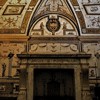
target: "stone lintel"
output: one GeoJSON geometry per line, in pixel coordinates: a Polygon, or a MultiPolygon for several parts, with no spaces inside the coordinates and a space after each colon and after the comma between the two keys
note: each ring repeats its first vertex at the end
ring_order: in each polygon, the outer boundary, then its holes
{"type": "Polygon", "coordinates": [[[89,59],[91,56],[91,54],[54,54],[56,55],[52,54],[17,54],[17,57],[20,59],[27,59],[40,58],[57,58],[55,59],[64,58],[69,58],[82,59],[89,59]]]}

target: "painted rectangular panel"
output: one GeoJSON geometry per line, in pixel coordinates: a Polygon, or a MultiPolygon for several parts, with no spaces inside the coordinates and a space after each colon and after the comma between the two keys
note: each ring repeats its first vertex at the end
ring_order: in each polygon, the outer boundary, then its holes
{"type": "Polygon", "coordinates": [[[100,15],[100,5],[98,4],[93,5],[95,4],[89,4],[87,5],[83,5],[87,14],[90,15],[100,15]]]}
{"type": "Polygon", "coordinates": [[[4,15],[20,15],[22,12],[25,6],[23,5],[7,5],[7,6],[3,14],[4,15]]]}

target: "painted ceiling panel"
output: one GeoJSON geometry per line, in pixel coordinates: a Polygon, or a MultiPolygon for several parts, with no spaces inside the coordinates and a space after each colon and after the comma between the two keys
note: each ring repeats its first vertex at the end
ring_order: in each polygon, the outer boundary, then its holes
{"type": "MultiPolygon", "coordinates": [[[[24,27],[25,29],[23,29],[23,26],[25,26],[21,24],[23,23],[27,24],[26,22],[28,20],[23,20],[25,19],[24,18],[28,19],[30,18],[29,14],[30,15],[32,14],[26,12],[31,10],[32,12],[33,8],[31,7],[29,7],[29,5],[31,1],[32,0],[8,0],[6,1],[4,0],[5,2],[3,6],[1,7],[0,12],[0,31],[1,31],[0,33],[3,34],[11,34],[9,33],[14,34],[20,34],[18,33],[22,34],[26,32],[22,30],[24,30],[27,28],[25,27],[24,27]],[[25,22],[24,22],[22,21],[26,21],[25,22]],[[26,17],[27,16],[29,17],[26,17]],[[14,31],[15,30],[17,31],[14,31]]],[[[1,1],[0,4],[2,3],[1,1]]]]}
{"type": "Polygon", "coordinates": [[[41,11],[39,11],[45,9],[46,11],[49,5],[51,11],[55,11],[57,10],[57,6],[61,7],[61,10],[65,12],[64,14],[68,14],[73,17],[71,18],[74,20],[75,18],[75,23],[78,23],[80,31],[80,35],[99,35],[100,33],[100,0],[56,0],[41,0],[41,2],[43,2],[39,10],[38,11],[38,7],[36,7],[36,5],[39,0],[0,0],[0,34],[26,34],[31,17],[35,10],[37,11],[34,16],[35,16],[39,15],[41,11]],[[66,1],[68,2],[68,6],[65,7],[65,3],[66,1]],[[72,10],[68,9],[71,8],[72,10]],[[63,4],[63,8],[62,6],[63,4]],[[37,9],[34,9],[35,8],[37,9]]]}
{"type": "Polygon", "coordinates": [[[78,0],[80,11],[82,12],[83,18],[85,22],[85,26],[82,30],[83,35],[85,33],[86,34],[90,34],[88,33],[93,34],[100,34],[100,0],[78,0]]]}

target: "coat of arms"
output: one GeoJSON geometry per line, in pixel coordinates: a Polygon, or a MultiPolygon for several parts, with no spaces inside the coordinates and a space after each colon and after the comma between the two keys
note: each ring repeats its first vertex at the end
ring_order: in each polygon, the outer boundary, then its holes
{"type": "Polygon", "coordinates": [[[58,19],[59,18],[56,18],[52,16],[47,22],[46,26],[49,31],[52,32],[52,35],[55,35],[55,31],[56,33],[60,28],[60,23],[58,19]]]}

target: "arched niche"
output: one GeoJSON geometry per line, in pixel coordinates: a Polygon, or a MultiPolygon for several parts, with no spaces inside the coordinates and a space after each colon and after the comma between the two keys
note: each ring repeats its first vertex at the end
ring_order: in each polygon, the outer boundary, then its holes
{"type": "Polygon", "coordinates": [[[30,30],[29,35],[30,36],[32,37],[37,36],[78,36],[79,34],[77,25],[72,21],[74,20],[69,19],[69,18],[62,15],[56,14],[48,14],[50,15],[46,15],[39,18],[39,19],[35,21],[30,30]]]}

